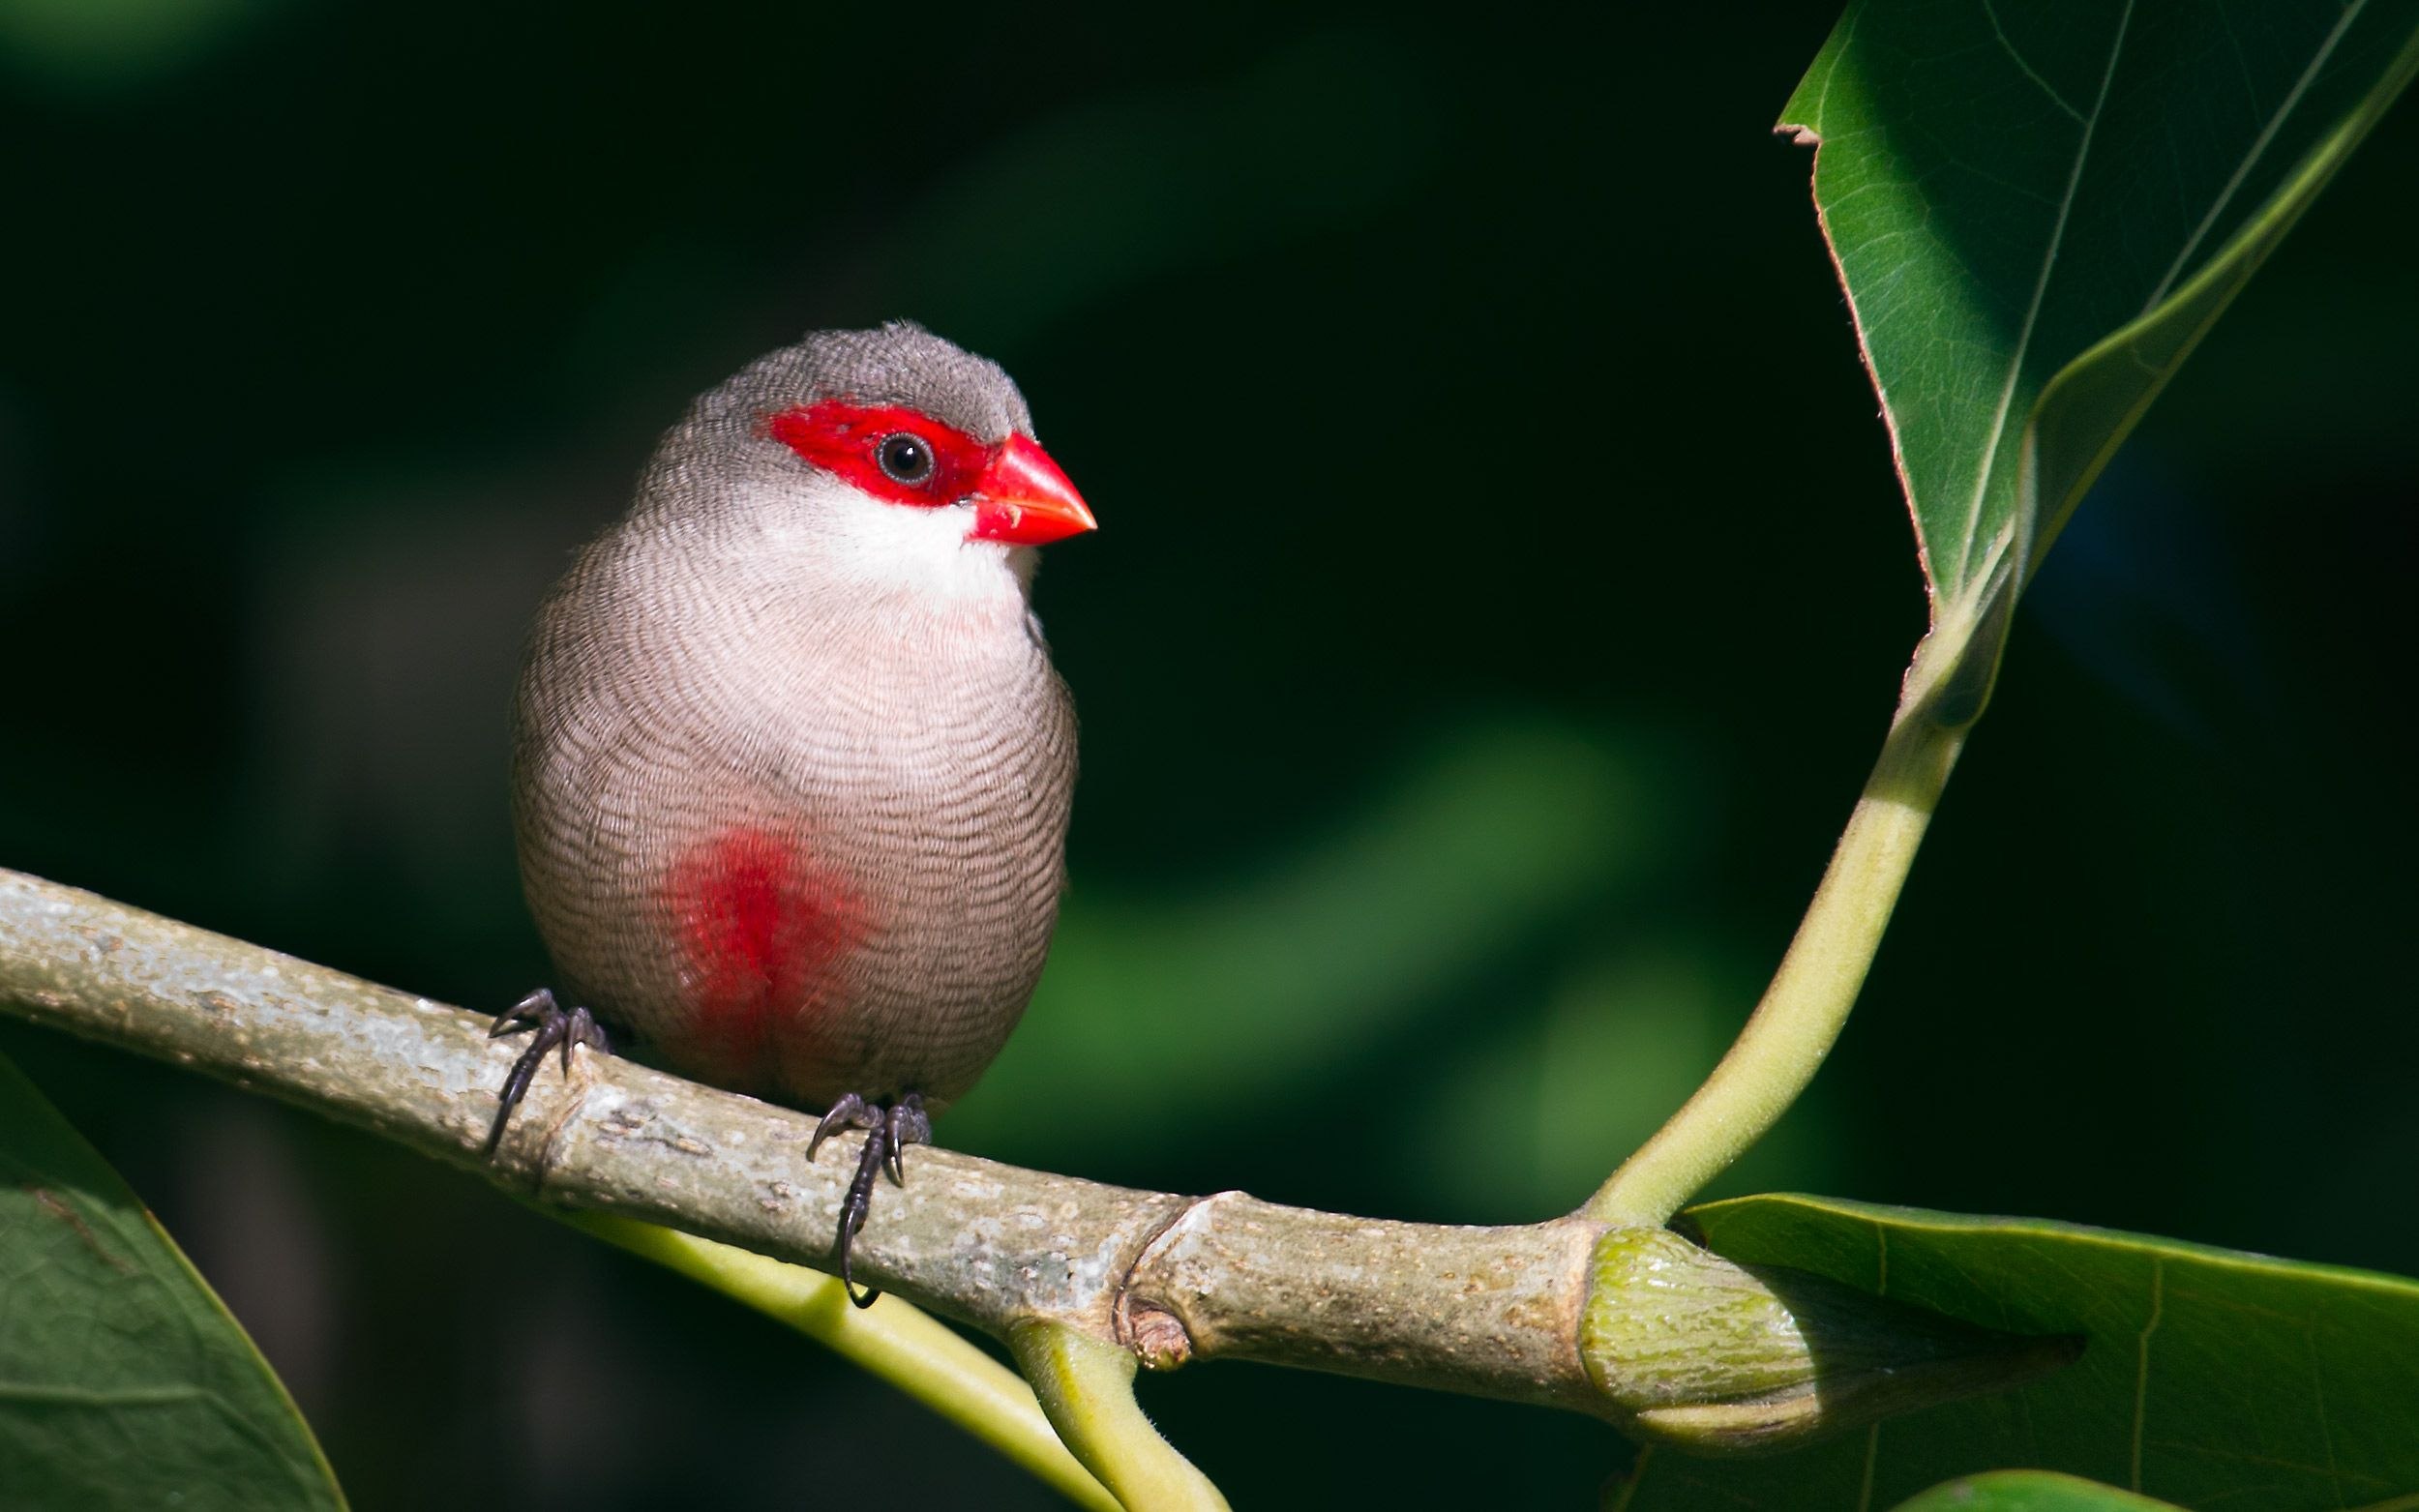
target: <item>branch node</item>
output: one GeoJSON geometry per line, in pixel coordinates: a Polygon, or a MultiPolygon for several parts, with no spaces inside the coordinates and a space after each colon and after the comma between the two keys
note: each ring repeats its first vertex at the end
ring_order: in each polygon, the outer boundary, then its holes
{"type": "Polygon", "coordinates": [[[1118,1341],[1136,1354],[1145,1368],[1154,1371],[1173,1370],[1188,1362],[1192,1352],[1191,1337],[1179,1318],[1155,1304],[1121,1295],[1115,1321],[1118,1341]]]}
{"type": "Polygon", "coordinates": [[[1144,1292],[1150,1290],[1145,1280],[1164,1252],[1186,1229],[1212,1221],[1211,1206],[1225,1199],[1244,1199],[1241,1192],[1230,1191],[1193,1199],[1176,1210],[1145,1238],[1117,1287],[1112,1309],[1113,1334],[1119,1344],[1133,1352],[1147,1368],[1156,1371],[1173,1370],[1188,1362],[1195,1351],[1190,1331],[1176,1309],[1144,1292]]]}

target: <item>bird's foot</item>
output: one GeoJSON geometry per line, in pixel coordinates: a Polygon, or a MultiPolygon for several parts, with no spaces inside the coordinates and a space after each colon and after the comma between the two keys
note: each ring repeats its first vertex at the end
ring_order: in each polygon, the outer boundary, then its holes
{"type": "Polygon", "coordinates": [[[833,1133],[848,1129],[863,1129],[868,1134],[856,1169],[842,1203],[836,1246],[839,1273],[851,1303],[860,1308],[868,1307],[881,1295],[879,1289],[869,1288],[860,1295],[850,1273],[852,1238],[865,1225],[877,1177],[886,1169],[894,1184],[904,1185],[903,1153],[907,1145],[931,1143],[931,1124],[918,1092],[871,1102],[853,1091],[841,1098],[821,1118],[809,1143],[807,1158],[811,1161],[822,1141],[833,1133]]]}
{"type": "Polygon", "coordinates": [[[491,1158],[496,1153],[512,1113],[525,1094],[534,1074],[550,1052],[558,1050],[565,1077],[569,1077],[573,1048],[582,1044],[601,1053],[612,1053],[608,1036],[585,1006],[563,1010],[550,990],[541,988],[525,996],[495,1020],[489,1033],[493,1039],[535,1028],[535,1036],[511,1068],[500,1094],[498,1111],[482,1153],[491,1158]]]}

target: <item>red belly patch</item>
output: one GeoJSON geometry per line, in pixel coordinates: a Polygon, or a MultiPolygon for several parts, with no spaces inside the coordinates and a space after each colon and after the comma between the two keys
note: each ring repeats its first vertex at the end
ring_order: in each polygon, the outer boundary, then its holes
{"type": "Polygon", "coordinates": [[[689,971],[695,1017],[694,1043],[667,1048],[695,1055],[728,1083],[747,1087],[770,1085],[782,1061],[796,1058],[816,1033],[814,1021],[840,1005],[840,964],[867,936],[864,902],[838,875],[789,839],[754,827],[726,831],[683,855],[667,877],[667,898],[689,971]]]}

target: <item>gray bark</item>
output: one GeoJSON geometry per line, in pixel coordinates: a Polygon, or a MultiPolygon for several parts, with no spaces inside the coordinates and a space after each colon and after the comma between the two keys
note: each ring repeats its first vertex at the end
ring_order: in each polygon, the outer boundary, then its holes
{"type": "MultiPolygon", "coordinates": [[[[2012,1384],[2055,1361],[2039,1348],[1962,1330],[1907,1326],[1901,1310],[1798,1276],[1779,1287],[1661,1230],[1614,1229],[1574,1215],[1514,1228],[1451,1227],[1347,1217],[1265,1203],[1237,1191],[1198,1197],[1137,1191],[999,1164],[941,1148],[914,1149],[904,1188],[884,1186],[852,1258],[858,1279],[1004,1339],[1018,1321],[1053,1319],[1133,1350],[1151,1369],[1202,1358],[1250,1359],[1563,1407],[1703,1450],[1768,1446],[1974,1390],[2012,1384]],[[1673,1296],[1695,1297],[1727,1349],[1692,1348],[1673,1296]],[[1868,1381],[1816,1380],[1815,1355],[1858,1359],[1868,1381]]],[[[827,1271],[838,1205],[855,1160],[853,1134],[806,1161],[814,1117],[677,1079],[629,1060],[579,1052],[568,1082],[549,1063],[493,1162],[480,1155],[516,1042],[491,1040],[474,1015],[30,876],[0,870],[0,1011],[189,1067],[370,1130],[528,1197],[649,1221],[827,1271]]]]}

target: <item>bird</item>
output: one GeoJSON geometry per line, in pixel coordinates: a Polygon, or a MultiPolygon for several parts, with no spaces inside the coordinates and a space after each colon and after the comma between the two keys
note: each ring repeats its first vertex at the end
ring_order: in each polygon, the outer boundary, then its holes
{"type": "Polygon", "coordinates": [[[523,890],[557,976],[497,1018],[493,1034],[536,1030],[503,1085],[489,1153],[549,1051],[611,1050],[610,1023],[688,1078],[823,1114],[806,1154],[842,1128],[868,1132],[839,1216],[836,1269],[860,1307],[849,1259],[881,1171],[903,1183],[903,1149],[931,1140],[930,1119],[971,1089],[1019,1023],[1042,970],[1060,905],[1077,756],[1074,710],[1030,601],[1037,548],[1097,527],[1085,499],[1035,438],[1028,403],[1002,368],[906,320],[870,329],[820,331],[760,359],[697,400],[652,453],[627,512],[580,554],[538,610],[516,692],[512,797],[523,890]]]}

